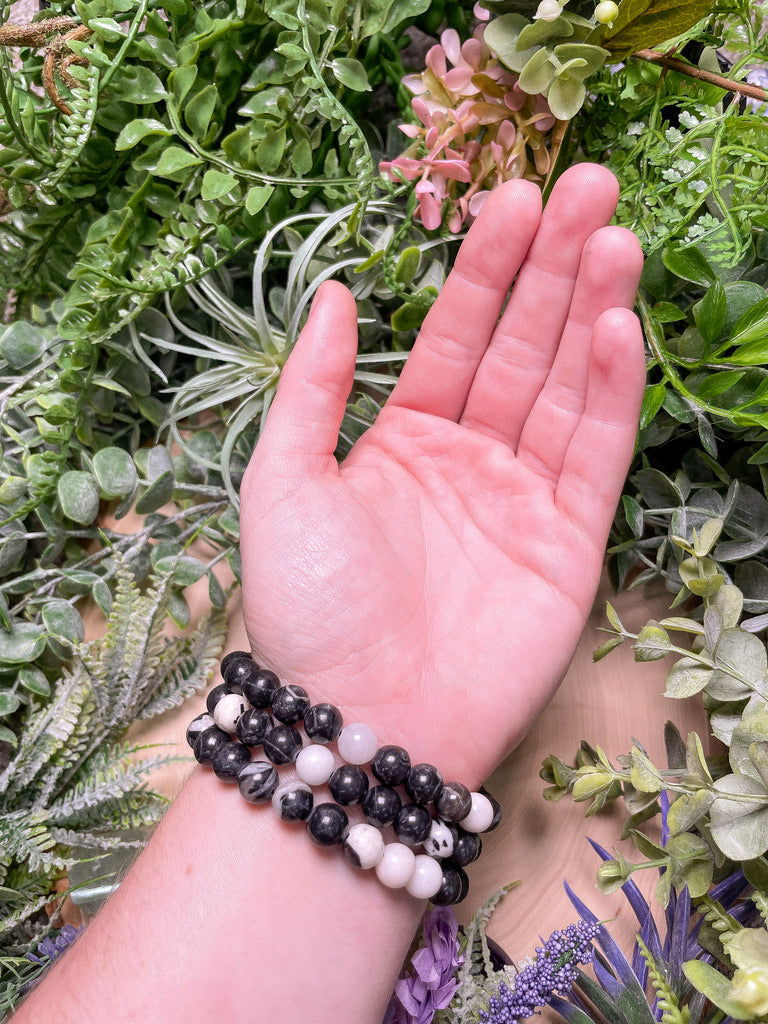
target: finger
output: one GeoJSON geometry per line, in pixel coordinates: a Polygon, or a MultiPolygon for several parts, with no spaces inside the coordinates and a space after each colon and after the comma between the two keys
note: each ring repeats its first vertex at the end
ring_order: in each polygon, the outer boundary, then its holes
{"type": "Polygon", "coordinates": [[[417,340],[388,403],[455,420],[460,416],[478,366],[492,335],[508,292],[533,238],[540,220],[541,200],[539,189],[529,181],[515,180],[501,184],[489,197],[459,250],[454,266],[438,298],[426,318],[417,340]]]}
{"type": "Polygon", "coordinates": [[[642,252],[635,236],[624,228],[608,227],[596,231],[586,244],[569,314],[562,340],[549,375],[522,430],[517,450],[518,458],[540,476],[553,482],[558,479],[569,444],[585,407],[593,329],[597,318],[606,310],[618,307],[632,308],[642,266],[642,252]]]}
{"type": "Polygon", "coordinates": [[[307,321],[283,369],[277,391],[252,462],[254,466],[270,464],[275,474],[283,478],[306,477],[336,469],[334,454],[353,379],[357,349],[357,313],[354,299],[348,289],[338,282],[328,281],[318,289],[307,321]]]}
{"type": "Polygon", "coordinates": [[[558,348],[567,319],[584,245],[595,230],[607,224],[614,212],[618,194],[617,180],[607,169],[591,164],[580,164],[567,169],[555,185],[543,215],[540,226],[513,290],[512,295],[473,382],[461,420],[462,424],[501,439],[516,448],[524,424],[548,374],[558,348]]]}
{"type": "Polygon", "coordinates": [[[610,527],[633,452],[645,379],[645,360],[642,334],[638,320],[630,310],[612,309],[603,313],[594,327],[584,410],[566,452],[555,493],[555,504],[570,517],[585,538],[592,537],[602,553],[605,538],[610,527]]]}

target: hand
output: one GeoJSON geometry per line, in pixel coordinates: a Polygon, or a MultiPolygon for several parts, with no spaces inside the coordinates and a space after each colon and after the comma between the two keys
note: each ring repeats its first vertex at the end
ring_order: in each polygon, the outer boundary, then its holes
{"type": "Polygon", "coordinates": [[[403,744],[415,760],[432,761],[448,776],[476,787],[522,736],[564,675],[594,598],[608,532],[633,449],[645,369],[640,328],[631,310],[641,267],[641,251],[632,234],[608,226],[619,190],[608,170],[579,164],[561,176],[542,216],[539,189],[525,181],[509,181],[493,192],[460,249],[456,263],[381,414],[340,466],[333,455],[351,384],[357,345],[356,305],[347,289],[332,281],[322,286],[287,365],[242,487],[241,538],[245,622],[256,660],[306,687],[313,701],[329,700],[342,708],[346,721],[366,721],[382,742],[403,744]]]}

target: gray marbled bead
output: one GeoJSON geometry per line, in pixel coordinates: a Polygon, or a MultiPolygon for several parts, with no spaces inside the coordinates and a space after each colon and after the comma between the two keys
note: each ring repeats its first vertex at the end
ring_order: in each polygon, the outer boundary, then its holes
{"type": "Polygon", "coordinates": [[[238,775],[237,780],[240,792],[246,801],[253,803],[262,803],[270,801],[279,783],[278,772],[274,766],[268,762],[262,761],[254,761],[245,766],[238,775]]]}
{"type": "Polygon", "coordinates": [[[299,780],[289,780],[278,785],[272,797],[272,806],[280,820],[288,822],[305,821],[308,817],[313,807],[313,794],[310,786],[299,780]]]}

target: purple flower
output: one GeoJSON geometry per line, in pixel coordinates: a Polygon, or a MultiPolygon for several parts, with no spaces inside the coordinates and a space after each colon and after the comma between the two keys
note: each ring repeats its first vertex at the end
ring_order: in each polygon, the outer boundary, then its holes
{"type": "Polygon", "coordinates": [[[42,939],[37,948],[36,953],[26,952],[26,959],[41,966],[46,967],[64,953],[80,934],[83,928],[77,928],[66,923],[60,930],[58,935],[54,938],[49,935],[42,939]]]}
{"type": "Polygon", "coordinates": [[[459,954],[458,923],[455,914],[448,908],[436,907],[425,914],[423,929],[424,945],[415,952],[410,960],[416,972],[398,980],[386,1014],[384,1024],[430,1024],[436,1010],[447,1007],[459,985],[454,976],[464,958],[459,954]]]}

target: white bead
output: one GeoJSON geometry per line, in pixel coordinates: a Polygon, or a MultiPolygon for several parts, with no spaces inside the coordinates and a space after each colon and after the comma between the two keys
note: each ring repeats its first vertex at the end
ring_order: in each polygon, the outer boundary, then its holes
{"type": "Polygon", "coordinates": [[[454,849],[454,832],[446,823],[439,819],[433,819],[429,835],[423,844],[424,849],[431,857],[444,858],[451,856],[454,849]]]}
{"type": "Polygon", "coordinates": [[[339,754],[348,764],[362,765],[369,762],[378,748],[378,743],[375,733],[366,723],[353,723],[343,728],[337,741],[339,754]]]}
{"type": "Polygon", "coordinates": [[[474,833],[484,832],[491,826],[494,816],[494,810],[493,806],[486,796],[477,792],[471,792],[472,805],[469,814],[458,823],[466,831],[474,833]]]}
{"type": "Polygon", "coordinates": [[[380,830],[367,823],[357,823],[351,827],[343,845],[345,854],[354,865],[363,869],[375,868],[381,860],[384,853],[385,844],[380,830]]]}
{"type": "Polygon", "coordinates": [[[234,733],[238,718],[252,705],[240,694],[233,693],[222,696],[216,704],[213,713],[214,720],[219,727],[229,733],[234,733]]]}
{"type": "Polygon", "coordinates": [[[442,869],[438,861],[431,857],[423,854],[415,855],[414,867],[406,888],[410,894],[419,899],[429,899],[439,891],[442,883],[442,869]]]}
{"type": "Polygon", "coordinates": [[[405,887],[413,874],[415,855],[411,849],[401,843],[391,843],[385,845],[381,860],[375,867],[375,871],[380,881],[388,888],[401,888],[405,887]]]}
{"type": "Polygon", "coordinates": [[[323,785],[328,781],[335,767],[335,760],[332,751],[325,746],[318,744],[309,744],[300,750],[295,763],[296,773],[300,779],[311,786],[323,785]]]}

